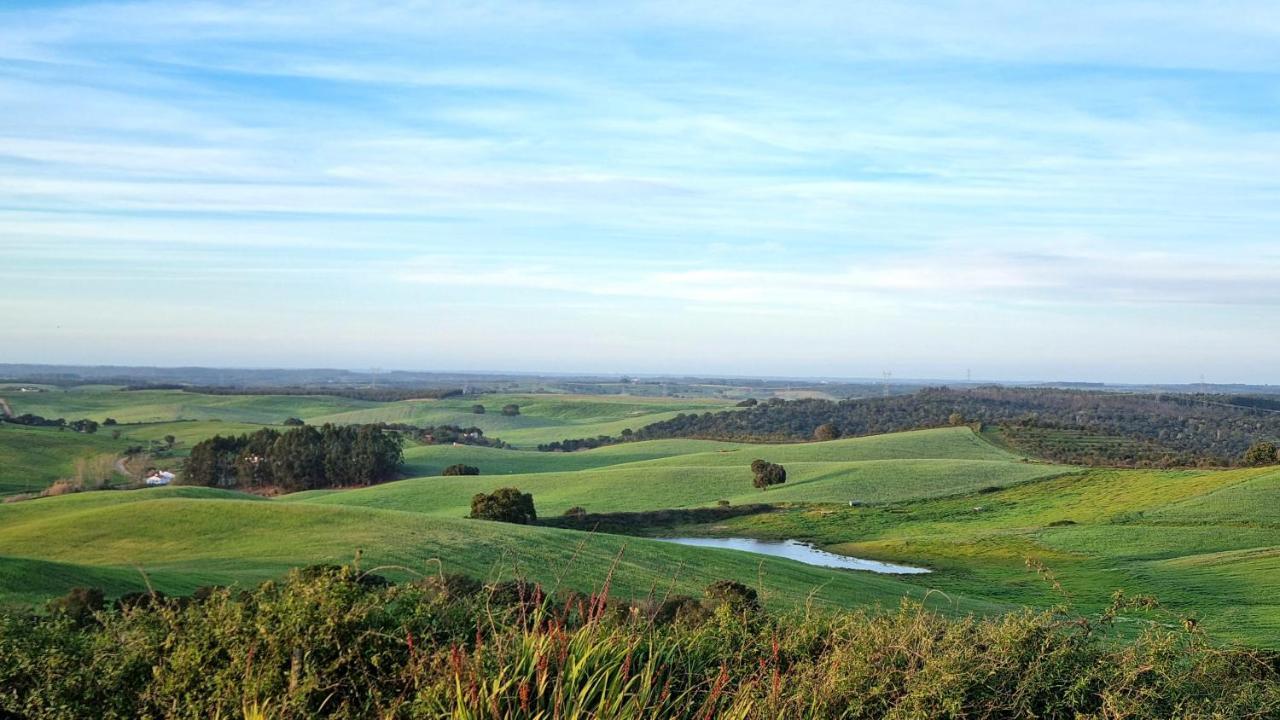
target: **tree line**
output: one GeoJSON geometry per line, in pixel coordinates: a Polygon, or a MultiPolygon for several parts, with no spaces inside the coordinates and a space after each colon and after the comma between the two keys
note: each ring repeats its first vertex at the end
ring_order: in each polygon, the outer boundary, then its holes
{"type": "Polygon", "coordinates": [[[8,423],[33,427],[55,427],[61,429],[68,429],[87,434],[96,433],[99,428],[99,423],[89,419],[82,419],[70,421],[63,418],[47,418],[29,413],[25,413],[21,415],[4,417],[0,415],[0,423],[8,423]]]}
{"type": "Polygon", "coordinates": [[[1135,394],[1049,388],[1013,388],[994,386],[960,390],[945,387],[927,388],[910,395],[830,401],[818,399],[784,400],[776,398],[734,410],[681,415],[643,427],[626,436],[567,440],[539,447],[545,450],[570,450],[624,441],[683,437],[735,441],[798,441],[813,438],[852,437],[952,425],[958,421],[1006,427],[1012,442],[1026,442],[1025,451],[1057,461],[1097,465],[1159,466],[1234,465],[1241,463],[1244,453],[1255,441],[1280,441],[1280,414],[1270,407],[1275,400],[1250,396],[1202,394],[1135,394]],[[1027,432],[1028,428],[1049,428],[1072,431],[1056,435],[1027,432]]]}
{"type": "Polygon", "coordinates": [[[282,432],[269,428],[238,436],[213,436],[194,445],[183,469],[182,483],[214,487],[250,489],[275,488],[288,492],[311,489],[374,484],[395,478],[403,462],[402,436],[376,425],[346,426],[326,424],[319,428],[304,426],[282,432]]]}
{"type": "Polygon", "coordinates": [[[368,387],[364,388],[313,386],[228,386],[190,385],[175,383],[143,383],[124,386],[124,391],[177,390],[190,393],[213,395],[277,395],[300,396],[329,396],[378,402],[391,402],[415,399],[442,399],[464,395],[464,389],[455,387],[368,387]]]}

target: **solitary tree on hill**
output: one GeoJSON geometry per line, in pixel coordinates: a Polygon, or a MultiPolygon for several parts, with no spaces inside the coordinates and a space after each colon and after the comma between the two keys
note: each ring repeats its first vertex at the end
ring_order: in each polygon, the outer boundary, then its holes
{"type": "Polygon", "coordinates": [[[770,486],[785,483],[786,479],[786,471],[782,465],[759,459],[752,461],[751,468],[754,474],[754,486],[762,490],[766,490],[770,486]]]}
{"type": "Polygon", "coordinates": [[[508,404],[503,407],[501,411],[504,416],[516,416],[520,415],[520,407],[516,404],[508,404]]]}
{"type": "Polygon", "coordinates": [[[838,439],[841,434],[839,428],[835,425],[831,423],[824,423],[816,428],[814,432],[814,438],[818,441],[828,441],[838,439]]]}
{"type": "Polygon", "coordinates": [[[472,497],[470,518],[499,521],[520,524],[530,524],[537,520],[532,494],[520,492],[517,488],[501,488],[489,494],[479,493],[472,497]]]}
{"type": "Polygon", "coordinates": [[[441,476],[476,476],[480,475],[480,471],[478,467],[468,465],[459,463],[444,468],[441,476]]]}

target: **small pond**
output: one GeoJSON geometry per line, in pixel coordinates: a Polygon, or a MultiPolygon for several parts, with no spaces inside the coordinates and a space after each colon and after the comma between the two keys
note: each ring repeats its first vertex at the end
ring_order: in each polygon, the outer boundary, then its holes
{"type": "Polygon", "coordinates": [[[732,549],[785,558],[811,565],[830,568],[861,570],[887,574],[921,574],[930,572],[928,569],[887,563],[830,553],[796,540],[774,541],[740,538],[665,537],[653,539],[691,546],[732,549]]]}

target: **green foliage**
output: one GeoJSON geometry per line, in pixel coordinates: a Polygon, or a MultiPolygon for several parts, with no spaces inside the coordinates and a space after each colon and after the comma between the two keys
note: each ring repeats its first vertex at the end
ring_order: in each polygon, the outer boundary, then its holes
{"type": "Polygon", "coordinates": [[[910,395],[837,401],[810,399],[789,401],[773,398],[757,406],[715,413],[683,414],[642,427],[635,434],[636,440],[689,437],[729,440],[801,440],[812,436],[813,428],[825,422],[837,425],[846,436],[879,434],[954,424],[954,416],[986,424],[1066,430],[1093,438],[1109,438],[1125,442],[1100,443],[1089,453],[1074,451],[1069,455],[1057,452],[1062,445],[1048,444],[1038,449],[1051,461],[1130,466],[1228,465],[1242,453],[1256,434],[1280,437],[1280,414],[1265,411],[1274,400],[1258,397],[1155,394],[1127,394],[1043,388],[984,387],[962,390],[928,388],[910,395]]]}
{"type": "Polygon", "coordinates": [[[68,618],[77,625],[84,625],[93,620],[94,614],[103,610],[104,606],[104,594],[102,590],[97,588],[75,587],[62,597],[51,600],[47,607],[51,614],[68,618]]]}
{"type": "Polygon", "coordinates": [[[504,416],[512,417],[520,415],[520,408],[518,404],[511,403],[503,406],[501,411],[504,416]]]}
{"type": "Polygon", "coordinates": [[[707,586],[704,592],[705,602],[713,608],[725,607],[734,614],[751,614],[758,613],[762,608],[757,591],[749,586],[734,580],[719,580],[707,586]]]}
{"type": "Polygon", "coordinates": [[[199,599],[170,599],[99,613],[100,622],[78,625],[65,617],[36,618],[0,613],[0,711],[36,720],[241,717],[266,718],[551,718],[845,718],[851,720],[942,717],[989,720],[1019,717],[1096,719],[1176,717],[1191,720],[1274,716],[1280,697],[1276,656],[1214,645],[1198,632],[1153,627],[1128,640],[1110,631],[1110,616],[1067,622],[1052,614],[1016,613],[990,619],[948,618],[908,602],[890,611],[769,615],[734,610],[724,599],[749,603],[748,587],[718,588],[706,604],[680,595],[655,603],[622,604],[603,595],[549,594],[526,582],[497,583],[485,588],[444,576],[402,586],[373,583],[349,566],[296,573],[249,591],[212,590],[199,599]]]}
{"type": "Polygon", "coordinates": [[[490,493],[478,493],[472,497],[470,518],[521,524],[530,524],[537,520],[532,494],[522,493],[517,488],[501,488],[490,493]]]}
{"type": "Polygon", "coordinates": [[[763,491],[771,486],[785,483],[787,478],[786,469],[781,465],[760,459],[752,460],[751,467],[754,476],[753,485],[763,491]]]}
{"type": "Polygon", "coordinates": [[[400,436],[376,426],[337,426],[326,424],[320,428],[307,425],[280,433],[270,428],[263,428],[252,434],[233,437],[215,436],[193,446],[184,468],[184,483],[229,488],[274,487],[289,491],[353,485],[369,485],[392,478],[403,461],[400,436]]]}
{"type": "Polygon", "coordinates": [[[1258,466],[1271,465],[1280,462],[1280,453],[1278,453],[1276,444],[1268,441],[1255,441],[1243,455],[1243,464],[1250,466],[1258,466]]]}
{"type": "Polygon", "coordinates": [[[446,467],[441,474],[443,476],[476,476],[480,475],[480,471],[478,467],[459,463],[446,467]]]}
{"type": "Polygon", "coordinates": [[[486,413],[486,407],[482,404],[473,404],[471,407],[471,412],[474,414],[478,414],[482,415],[486,413]]]}

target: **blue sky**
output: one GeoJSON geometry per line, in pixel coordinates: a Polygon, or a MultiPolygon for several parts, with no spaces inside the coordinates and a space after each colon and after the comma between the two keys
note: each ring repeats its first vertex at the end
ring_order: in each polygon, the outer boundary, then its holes
{"type": "Polygon", "coordinates": [[[0,15],[0,361],[797,375],[983,378],[1280,382],[1280,5],[1268,2],[1015,3],[1011,2],[582,3],[578,2],[169,2],[150,3],[6,2],[0,15]]]}

